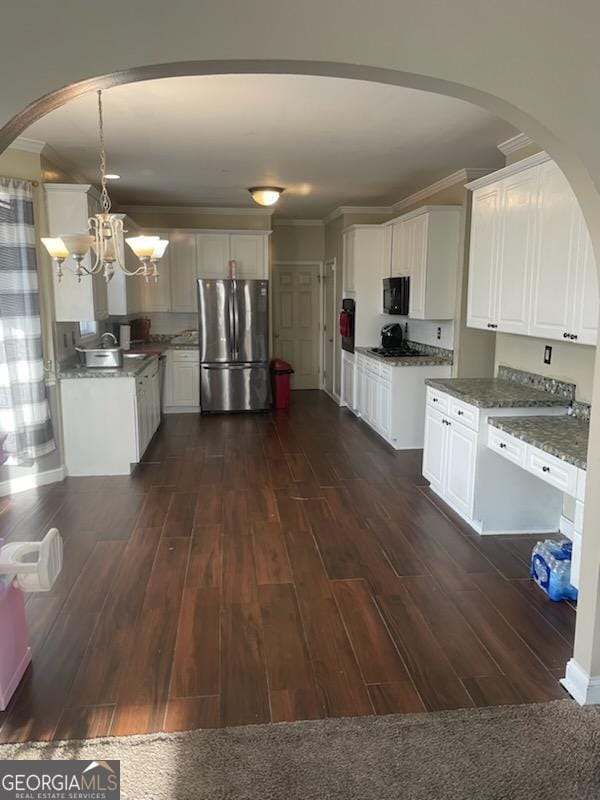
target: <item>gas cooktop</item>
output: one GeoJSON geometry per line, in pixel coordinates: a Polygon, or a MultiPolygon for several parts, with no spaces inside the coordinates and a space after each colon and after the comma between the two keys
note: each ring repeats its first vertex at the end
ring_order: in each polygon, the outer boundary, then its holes
{"type": "Polygon", "coordinates": [[[376,347],[374,348],[370,348],[371,352],[380,356],[394,358],[418,357],[424,355],[420,352],[407,347],[390,348],[376,347]]]}

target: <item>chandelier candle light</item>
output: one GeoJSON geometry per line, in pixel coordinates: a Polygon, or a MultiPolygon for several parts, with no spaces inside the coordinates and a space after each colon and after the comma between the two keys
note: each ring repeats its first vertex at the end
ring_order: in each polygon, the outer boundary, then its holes
{"type": "Polygon", "coordinates": [[[122,219],[119,215],[111,214],[111,202],[107,188],[106,157],[104,139],[102,91],[98,90],[98,109],[100,152],[101,212],[89,218],[88,222],[90,234],[62,234],[57,237],[40,239],[55,262],[59,284],[63,276],[63,264],[70,255],[75,262],[74,273],[80,282],[83,275],[94,275],[102,272],[107,283],[112,279],[115,263],[127,277],[140,276],[145,278],[147,283],[151,276],[157,283],[159,278],[158,263],[165,253],[169,241],[156,236],[138,236],[125,239],[127,244],[135,254],[141,263],[138,269],[131,271],[126,268],[117,244],[125,232],[122,219]],[[87,267],[82,263],[91,248],[95,252],[95,260],[93,266],[87,267]]]}

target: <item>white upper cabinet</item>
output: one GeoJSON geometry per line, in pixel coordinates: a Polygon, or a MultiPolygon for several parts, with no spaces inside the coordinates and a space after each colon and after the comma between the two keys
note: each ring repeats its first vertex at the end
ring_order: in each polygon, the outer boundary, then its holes
{"type": "Polygon", "coordinates": [[[417,209],[392,223],[391,276],[410,276],[410,294],[409,317],[417,319],[450,319],[454,318],[457,282],[459,233],[460,229],[460,208],[456,206],[428,206],[417,209]]]}
{"type": "Polygon", "coordinates": [[[573,304],[577,267],[577,203],[565,177],[554,162],[548,161],[539,167],[539,187],[537,211],[537,244],[533,277],[531,317],[529,331],[530,335],[545,338],[563,338],[571,333],[573,304]]]}
{"type": "Polygon", "coordinates": [[[388,225],[384,227],[383,240],[383,260],[382,277],[385,278],[392,276],[393,261],[392,263],[393,251],[393,225],[388,225]]]}
{"type": "Polygon", "coordinates": [[[396,277],[407,276],[411,274],[411,236],[412,228],[409,221],[400,220],[391,224],[392,236],[391,267],[391,276],[396,277]]]}
{"type": "MultiPolygon", "coordinates": [[[[103,275],[83,276],[80,283],[69,267],[74,266],[70,257],[63,270],[64,275],[59,285],[55,269],[53,272],[56,322],[103,320],[108,316],[107,286],[103,275]]],[[[98,193],[93,186],[77,184],[45,184],[47,206],[49,235],[54,237],[62,234],[89,233],[88,219],[100,210],[98,193]]],[[[90,250],[82,264],[88,268],[93,264],[94,253],[90,250]]]]}
{"type": "MultiPolygon", "coordinates": [[[[112,278],[107,287],[108,297],[108,314],[113,315],[125,315],[138,311],[138,301],[139,293],[136,288],[141,277],[129,277],[115,264],[115,270],[112,278]]],[[[125,242],[125,238],[137,235],[137,226],[125,215],[121,213],[124,231],[117,245],[117,249],[122,262],[129,271],[134,271],[140,267],[140,263],[131,249],[125,242]]]]}
{"type": "Polygon", "coordinates": [[[230,259],[230,237],[228,233],[199,233],[197,236],[197,278],[213,278],[217,279],[228,277],[228,263],[230,259]]]}
{"type": "MultiPolygon", "coordinates": [[[[134,281],[134,286],[136,311],[151,312],[166,312],[171,311],[170,248],[170,243],[158,264],[159,278],[157,282],[151,277],[147,279],[137,276],[128,280],[134,281]]],[[[149,235],[156,235],[163,239],[170,239],[170,231],[162,230],[146,230],[139,233],[149,235]]]]}
{"type": "Polygon", "coordinates": [[[343,294],[355,292],[356,288],[355,277],[356,267],[355,262],[356,240],[356,229],[351,229],[344,232],[343,239],[343,294]]]}
{"type": "Polygon", "coordinates": [[[528,171],[511,177],[502,182],[502,212],[500,220],[500,232],[498,269],[497,276],[497,303],[494,322],[498,325],[498,330],[525,335],[528,331],[531,279],[535,242],[534,236],[535,226],[535,211],[537,187],[537,177],[535,171],[528,171]]]}
{"type": "Polygon", "coordinates": [[[468,309],[467,324],[472,327],[491,328],[495,324],[496,298],[495,284],[499,236],[502,189],[501,184],[494,184],[473,192],[471,227],[470,263],[468,290],[468,309]]]}
{"type": "Polygon", "coordinates": [[[544,154],[539,154],[472,184],[473,192],[467,323],[470,327],[489,328],[504,332],[590,344],[596,344],[599,304],[596,265],[584,219],[573,192],[558,166],[544,154]]]}
{"type": "Polygon", "coordinates": [[[269,275],[268,262],[268,232],[227,232],[202,232],[197,235],[197,278],[207,278],[224,279],[229,278],[229,260],[236,260],[236,276],[241,279],[268,279],[269,275]]]}
{"type": "Polygon", "coordinates": [[[230,258],[236,262],[236,276],[241,279],[264,279],[268,278],[267,269],[267,258],[266,249],[268,244],[265,235],[232,234],[230,238],[230,258]]]}
{"type": "Polygon", "coordinates": [[[195,232],[177,230],[170,233],[170,243],[168,248],[170,257],[170,280],[171,312],[197,312],[196,274],[197,270],[197,255],[196,251],[197,239],[195,232]]]}

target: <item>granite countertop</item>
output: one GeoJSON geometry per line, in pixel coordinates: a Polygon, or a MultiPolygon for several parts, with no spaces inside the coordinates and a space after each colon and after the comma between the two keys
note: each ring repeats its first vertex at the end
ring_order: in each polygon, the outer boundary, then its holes
{"type": "Polygon", "coordinates": [[[150,365],[158,360],[158,356],[154,355],[150,355],[143,359],[138,359],[125,360],[122,368],[90,368],[79,365],[68,367],[60,367],[58,376],[59,380],[73,379],[112,378],[135,378],[146,370],[150,365]]]}
{"type": "Polygon", "coordinates": [[[494,417],[488,418],[489,424],[568,463],[585,470],[587,466],[587,453],[589,430],[589,425],[586,421],[569,415],[564,416],[494,417]]]}
{"type": "Polygon", "coordinates": [[[389,366],[396,367],[432,366],[451,365],[453,360],[450,357],[424,353],[420,356],[404,357],[394,358],[382,356],[376,353],[372,352],[370,348],[364,347],[357,347],[356,352],[383,363],[389,366]]]}
{"type": "Polygon", "coordinates": [[[436,379],[432,378],[425,381],[426,385],[448,394],[472,405],[482,408],[504,408],[517,407],[526,408],[560,406],[569,407],[570,401],[561,396],[509,380],[481,378],[467,379],[436,379]]]}
{"type": "Polygon", "coordinates": [[[152,339],[147,342],[141,343],[132,342],[131,351],[134,352],[138,351],[142,352],[151,351],[158,351],[163,352],[167,350],[198,350],[198,342],[174,342],[170,339],[162,336],[161,339],[153,340],[152,339]]]}

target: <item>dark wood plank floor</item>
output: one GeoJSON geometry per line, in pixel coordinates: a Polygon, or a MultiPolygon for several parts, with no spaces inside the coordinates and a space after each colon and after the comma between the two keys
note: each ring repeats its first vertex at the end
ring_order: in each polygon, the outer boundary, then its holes
{"type": "Polygon", "coordinates": [[[551,603],[527,579],[527,557],[536,536],[479,538],[433,496],[420,475],[421,451],[395,453],[359,421],[318,392],[296,392],[291,411],[263,416],[207,417],[183,415],[167,417],[132,477],[75,479],[3,500],[0,509],[1,535],[10,541],[40,538],[51,524],[60,528],[65,540],[65,570],[51,594],[29,596],[27,605],[34,662],[6,713],[0,714],[0,741],[96,736],[349,715],[403,713],[544,700],[565,696],[557,679],[571,652],[576,611],[568,605],[551,603]]]}

